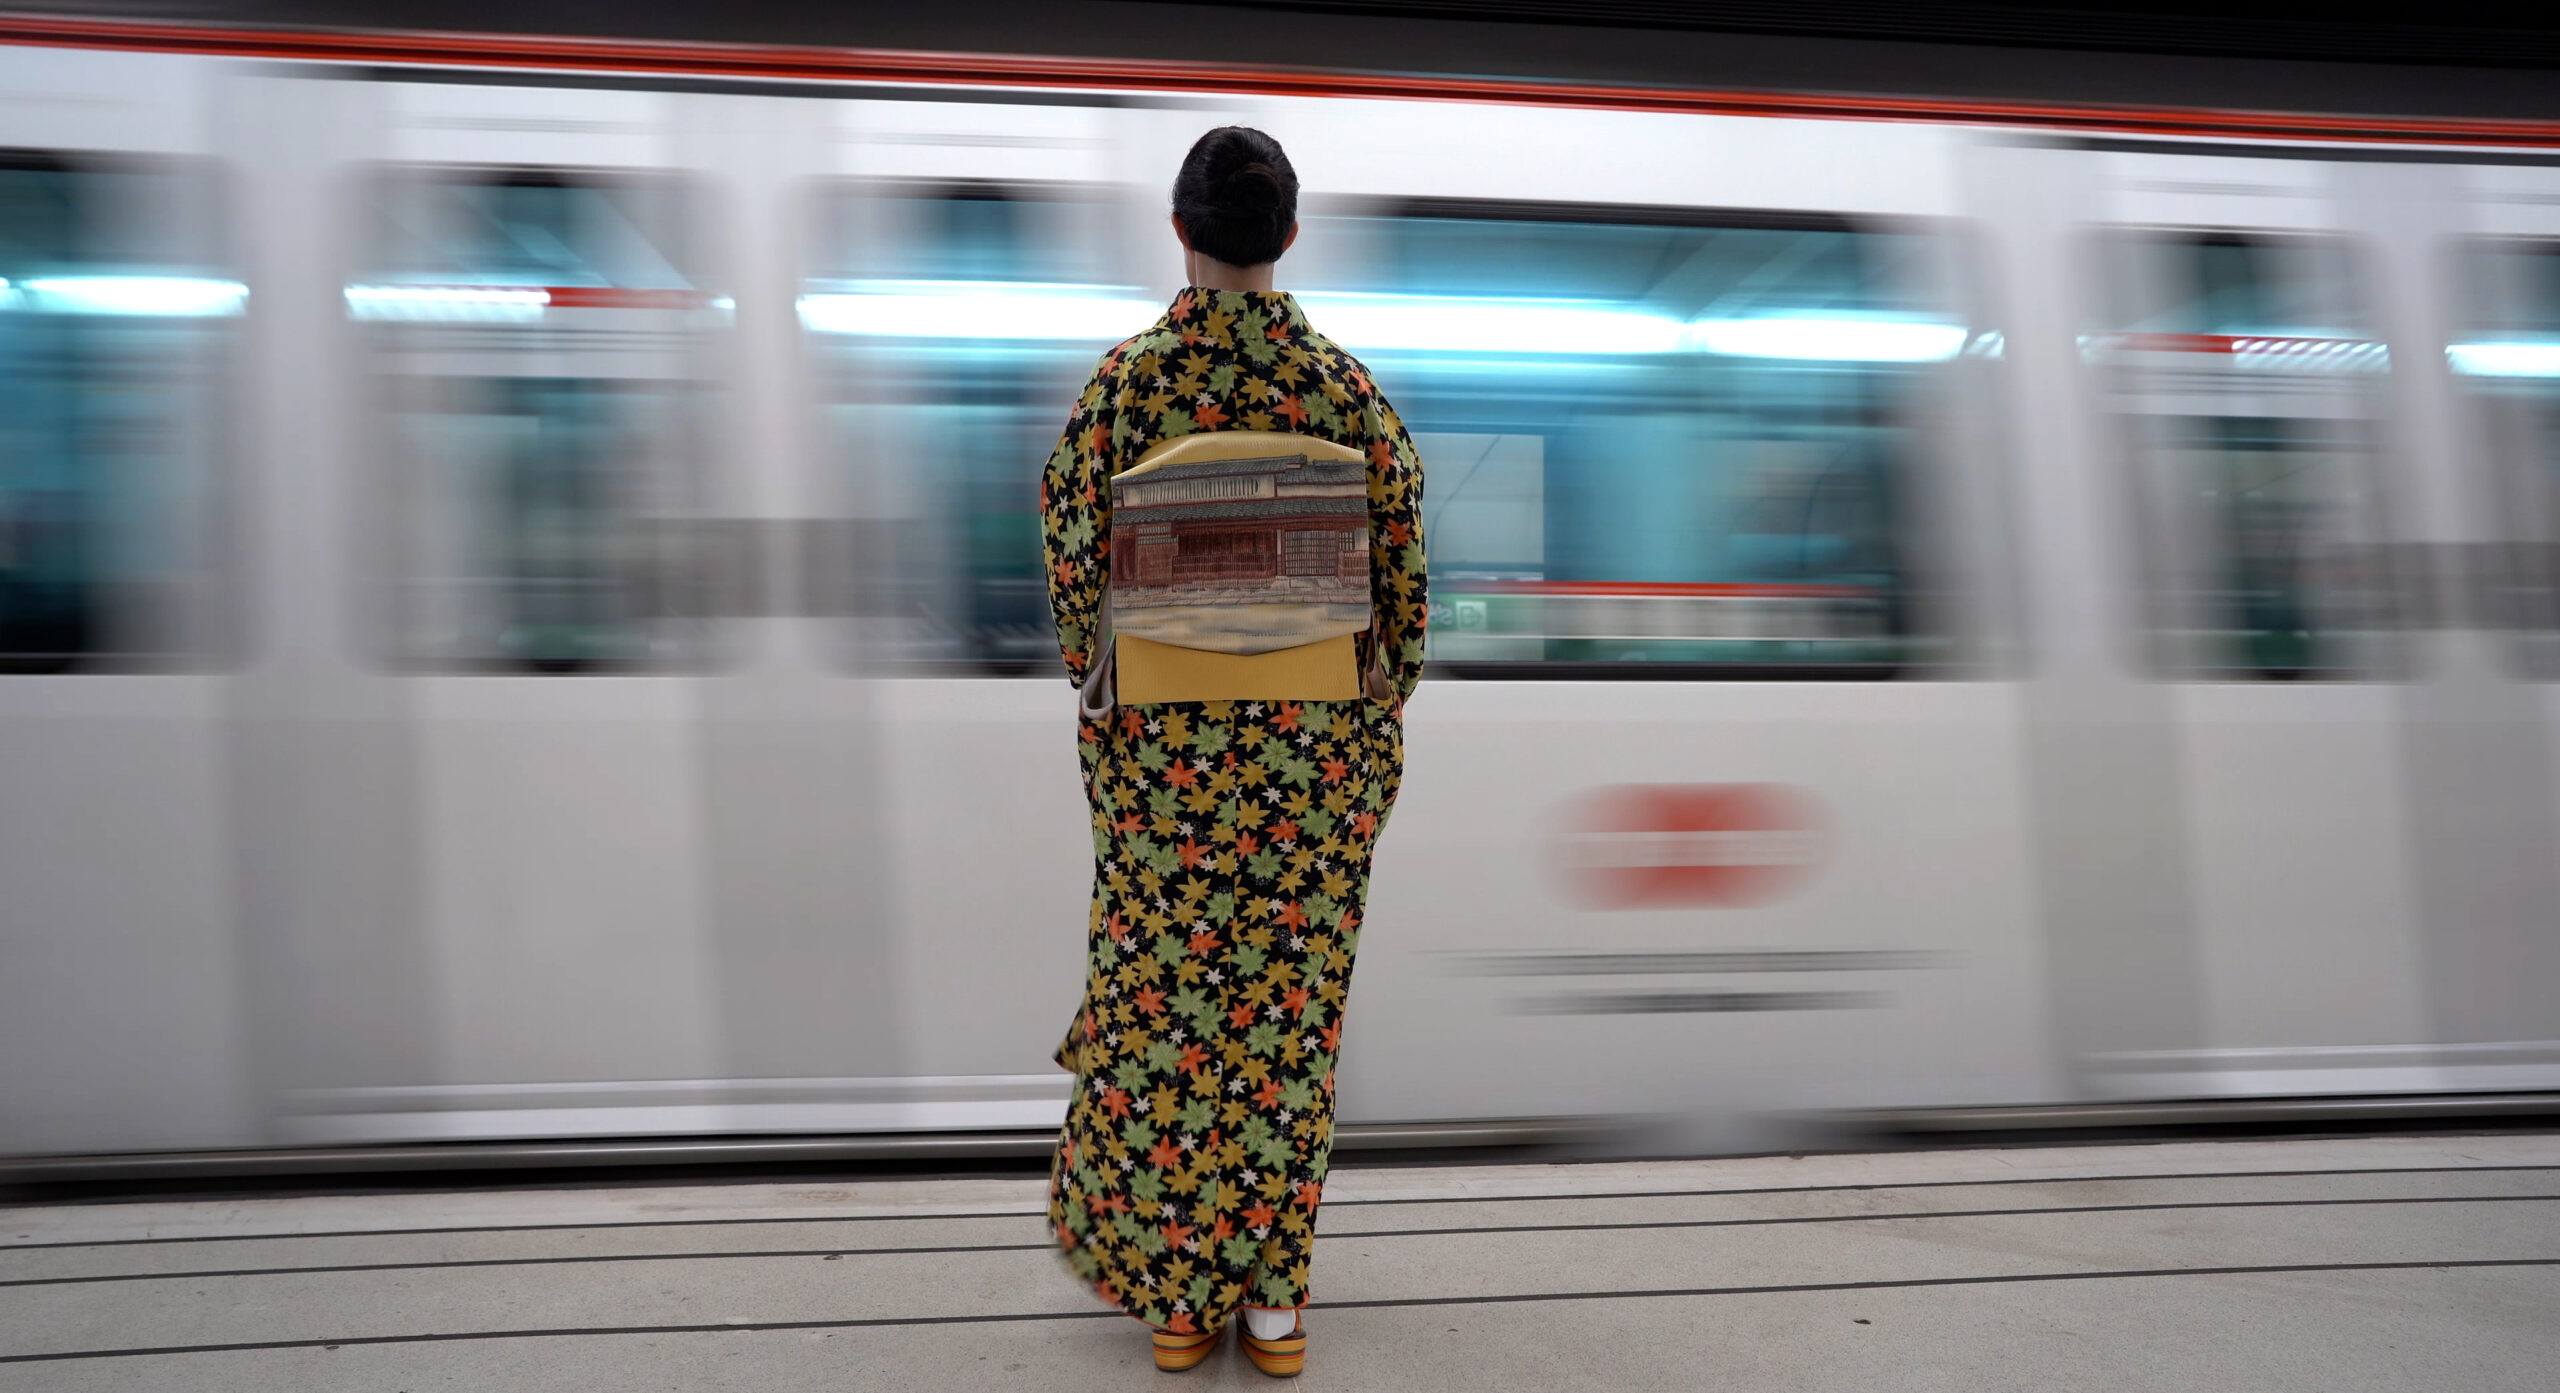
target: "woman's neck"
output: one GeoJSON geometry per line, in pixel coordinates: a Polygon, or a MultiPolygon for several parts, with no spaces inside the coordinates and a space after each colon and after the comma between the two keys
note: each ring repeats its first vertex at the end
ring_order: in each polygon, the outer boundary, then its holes
{"type": "Polygon", "coordinates": [[[1190,285],[1209,290],[1269,293],[1273,290],[1275,261],[1251,266],[1238,266],[1218,260],[1196,251],[1188,251],[1186,255],[1186,272],[1190,285]]]}

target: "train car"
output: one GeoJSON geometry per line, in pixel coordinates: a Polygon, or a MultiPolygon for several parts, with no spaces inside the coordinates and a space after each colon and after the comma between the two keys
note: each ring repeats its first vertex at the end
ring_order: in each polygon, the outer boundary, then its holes
{"type": "Polygon", "coordinates": [[[6,21],[0,44],[0,1133],[0,1152],[25,1158],[617,1140],[740,1155],[781,1137],[1037,1146],[1067,1096],[1049,1057],[1076,1004],[1090,848],[1039,558],[1036,475],[1083,374],[1180,288],[1164,188],[1202,128],[1244,122],[1279,136],[1303,177],[1302,238],[1281,269],[1317,325],[1369,363],[1424,454],[1433,611],[1405,787],[1380,850],[1340,1085],[1348,1136],[1448,1141],[1591,1128],[1620,1150],[1732,1150],[1822,1143],[1842,1116],[2033,1117],[2037,1108],[2237,1101],[2524,1107],[2560,1080],[2560,124],[2289,119],[1263,74],[1241,68],[6,21]]]}

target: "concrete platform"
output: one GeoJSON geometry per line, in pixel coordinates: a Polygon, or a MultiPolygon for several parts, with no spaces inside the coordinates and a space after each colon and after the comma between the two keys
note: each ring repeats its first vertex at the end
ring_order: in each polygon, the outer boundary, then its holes
{"type": "MultiPolygon", "coordinates": [[[[1657,1163],[1337,1169],[1323,1213],[1306,1389],[1774,1389],[2549,1390],[2560,1380],[2560,1135],[2101,1146],[1657,1163]]],[[[114,1202],[0,1209],[0,1389],[701,1390],[1269,1387],[1232,1349],[1189,1375],[1155,1373],[1139,1326],[1097,1306],[1048,1254],[1038,1180],[882,1180],[846,1183],[518,1189],[190,1202],[114,1202]]]]}

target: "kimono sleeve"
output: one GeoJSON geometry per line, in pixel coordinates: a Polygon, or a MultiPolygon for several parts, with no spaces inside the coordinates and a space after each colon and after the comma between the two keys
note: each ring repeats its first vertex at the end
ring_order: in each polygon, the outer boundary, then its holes
{"type": "Polygon", "coordinates": [[[1107,580],[1109,535],[1108,480],[1113,471],[1114,373],[1119,356],[1116,351],[1103,361],[1087,384],[1041,476],[1040,491],[1046,580],[1061,653],[1071,683],[1080,684],[1085,675],[1107,580]]]}
{"type": "Polygon", "coordinates": [[[1421,679],[1428,608],[1427,562],[1422,520],[1423,474],[1419,453],[1399,417],[1383,397],[1372,393],[1364,407],[1363,444],[1368,454],[1373,602],[1398,706],[1409,700],[1421,679]]]}

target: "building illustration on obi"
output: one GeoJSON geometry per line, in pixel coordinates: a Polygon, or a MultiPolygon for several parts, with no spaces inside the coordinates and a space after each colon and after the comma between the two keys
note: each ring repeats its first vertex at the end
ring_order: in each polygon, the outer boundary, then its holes
{"type": "Polygon", "coordinates": [[[1117,633],[1182,647],[1234,654],[1262,653],[1358,632],[1370,625],[1367,480],[1363,463],[1289,455],[1169,464],[1132,470],[1112,480],[1111,619],[1117,633]]]}

